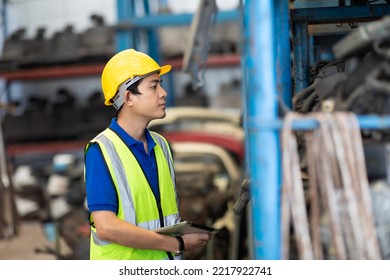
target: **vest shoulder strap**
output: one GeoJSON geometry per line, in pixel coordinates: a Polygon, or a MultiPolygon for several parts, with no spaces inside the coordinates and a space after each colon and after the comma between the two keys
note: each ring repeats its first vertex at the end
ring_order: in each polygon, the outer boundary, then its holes
{"type": "Polygon", "coordinates": [[[150,132],[152,136],[160,146],[161,146],[165,156],[168,162],[170,162],[172,159],[171,151],[170,147],[168,143],[164,137],[158,133],[153,131],[150,131],[150,132]]]}

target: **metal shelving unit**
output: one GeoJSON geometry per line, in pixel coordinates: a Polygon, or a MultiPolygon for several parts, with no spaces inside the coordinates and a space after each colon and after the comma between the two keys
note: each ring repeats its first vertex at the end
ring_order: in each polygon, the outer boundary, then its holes
{"type": "MultiPolygon", "coordinates": [[[[285,27],[292,23],[294,38],[293,45],[296,61],[294,66],[295,82],[295,92],[308,85],[309,63],[310,50],[307,29],[308,23],[331,21],[355,20],[359,19],[370,20],[390,13],[389,5],[371,7],[354,7],[332,8],[298,9],[289,11],[288,1],[280,0],[274,1],[270,0],[262,1],[245,1],[244,8],[244,24],[245,36],[243,60],[243,67],[246,79],[245,92],[246,103],[245,108],[246,113],[245,124],[247,139],[247,156],[248,176],[252,179],[251,188],[251,195],[254,259],[281,259],[280,199],[282,171],[280,167],[281,160],[279,142],[279,132],[284,120],[278,116],[277,108],[278,96],[286,100],[291,99],[293,91],[287,77],[282,75],[291,73],[290,58],[281,56],[281,51],[289,53],[289,30],[285,27]]],[[[390,128],[390,116],[358,116],[361,128],[390,128]]],[[[293,129],[313,129],[318,124],[314,121],[302,121],[294,123],[293,129]]]]}
{"type": "Polygon", "coordinates": [[[347,6],[337,7],[307,8],[291,9],[290,18],[293,37],[294,55],[296,59],[294,70],[295,83],[294,92],[298,92],[309,85],[310,51],[312,48],[312,42],[308,33],[308,25],[340,23],[367,22],[377,20],[386,15],[390,15],[390,4],[374,4],[370,5],[347,6]]]}
{"type": "MultiPolygon", "coordinates": [[[[142,6],[144,14],[142,17],[136,15],[138,10],[140,1],[128,0],[117,0],[118,22],[116,26],[118,30],[117,37],[117,47],[118,51],[128,48],[138,48],[140,44],[137,39],[143,31],[147,33],[147,44],[149,54],[158,61],[161,61],[158,49],[158,42],[156,33],[158,28],[164,26],[190,25],[192,20],[192,14],[180,14],[176,15],[166,14],[151,14],[149,0],[144,0],[142,6]]],[[[26,69],[4,70],[0,70],[0,78],[5,80],[7,87],[14,81],[43,81],[53,79],[74,78],[100,75],[104,65],[103,63],[88,64],[55,65],[43,67],[38,67],[26,69]]],[[[18,153],[19,154],[31,150],[45,152],[61,151],[61,147],[68,147],[69,141],[62,141],[60,146],[52,143],[28,145],[20,144],[7,146],[8,152],[12,154],[18,153]]],[[[208,67],[220,67],[239,66],[241,59],[239,55],[212,55],[208,57],[207,64],[208,67]]],[[[236,21],[238,16],[237,11],[219,13],[217,20],[219,22],[236,21]]],[[[161,63],[171,64],[174,70],[180,70],[182,66],[182,59],[169,59],[161,63]]],[[[169,74],[169,88],[173,89],[173,77],[169,74]]],[[[171,98],[173,98],[174,94],[170,94],[171,98]]],[[[75,144],[78,148],[79,143],[75,144]]],[[[171,104],[175,102],[172,99],[171,104]]]]}

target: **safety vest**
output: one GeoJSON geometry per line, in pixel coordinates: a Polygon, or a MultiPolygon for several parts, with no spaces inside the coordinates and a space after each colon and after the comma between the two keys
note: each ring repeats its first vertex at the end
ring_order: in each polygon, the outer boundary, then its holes
{"type": "MultiPolygon", "coordinates": [[[[158,171],[158,180],[160,192],[160,202],[156,201],[155,197],[139,163],[128,147],[118,135],[112,129],[107,128],[92,140],[86,147],[85,153],[91,143],[95,143],[99,144],[101,150],[116,189],[118,197],[118,210],[117,217],[122,220],[137,226],[150,230],[177,223],[180,219],[177,194],[175,187],[175,183],[172,155],[167,142],[162,136],[154,132],[150,132],[156,144],[154,149],[158,171]]],[[[90,259],[121,260],[157,260],[168,259],[171,253],[158,250],[148,250],[131,248],[99,239],[96,233],[96,229],[92,225],[91,232],[90,259]]],[[[180,259],[180,256],[175,256],[175,259],[180,259]]]]}

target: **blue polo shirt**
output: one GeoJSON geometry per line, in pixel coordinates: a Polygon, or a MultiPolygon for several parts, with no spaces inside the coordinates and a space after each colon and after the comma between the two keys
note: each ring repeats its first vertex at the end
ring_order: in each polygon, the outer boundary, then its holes
{"type": "MultiPolygon", "coordinates": [[[[100,210],[106,210],[118,213],[118,199],[116,190],[98,144],[93,143],[89,148],[85,156],[85,173],[87,200],[88,207],[90,212],[100,210]]],[[[145,134],[148,146],[148,153],[146,153],[142,142],[134,139],[119,126],[115,117],[111,121],[109,128],[113,130],[124,142],[128,146],[138,161],[149,183],[156,198],[159,200],[160,198],[158,183],[157,162],[156,164],[155,154],[153,149],[156,145],[148,130],[145,130],[145,134]]]]}

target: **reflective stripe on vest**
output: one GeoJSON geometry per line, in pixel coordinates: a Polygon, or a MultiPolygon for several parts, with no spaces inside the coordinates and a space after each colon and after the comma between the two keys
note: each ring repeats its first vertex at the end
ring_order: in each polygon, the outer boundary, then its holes
{"type": "MultiPolygon", "coordinates": [[[[165,225],[171,225],[177,223],[180,219],[178,208],[177,194],[175,189],[173,163],[172,156],[167,142],[162,136],[156,133],[151,133],[156,145],[154,149],[158,171],[158,178],[161,201],[160,206],[157,203],[150,186],[138,162],[126,144],[121,140],[117,134],[110,129],[106,129],[92,140],[90,143],[97,143],[100,147],[117,191],[118,199],[118,218],[125,221],[143,228],[151,230],[161,227],[160,218],[165,225]],[[161,217],[157,207],[161,208],[163,217],[161,217]]],[[[151,250],[143,250],[131,248],[108,242],[99,239],[94,228],[92,226],[91,237],[91,259],[166,259],[167,255],[165,251],[151,250]]]]}

